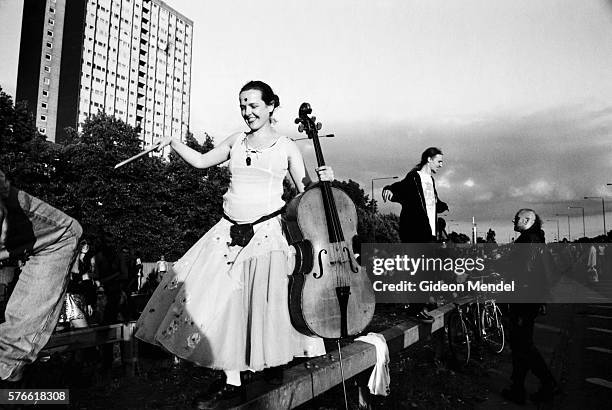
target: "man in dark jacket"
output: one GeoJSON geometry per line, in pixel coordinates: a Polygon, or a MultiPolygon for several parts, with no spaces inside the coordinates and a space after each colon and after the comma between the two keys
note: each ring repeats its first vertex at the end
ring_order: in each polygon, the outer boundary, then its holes
{"type": "MultiPolygon", "coordinates": [[[[449,210],[447,204],[439,200],[435,186],[434,176],[443,166],[443,153],[439,148],[431,147],[422,152],[420,163],[408,173],[404,179],[396,183],[383,187],[382,196],[384,201],[388,200],[400,203],[402,207],[400,215],[399,235],[403,243],[427,243],[436,242],[436,226],[438,213],[449,210]]],[[[434,319],[425,310],[426,305],[413,303],[410,307],[410,313],[418,320],[425,323],[432,323],[434,319]]]]}
{"type": "MultiPolygon", "coordinates": [[[[537,403],[551,400],[556,386],[553,376],[533,341],[534,323],[542,304],[534,303],[514,303],[509,306],[510,343],[513,367],[511,378],[511,387],[502,391],[502,395],[507,399],[519,404],[524,404],[526,395],[524,384],[527,373],[530,369],[538,377],[542,385],[539,391],[531,395],[531,400],[537,403]]],[[[537,256],[538,246],[526,247],[520,244],[542,244],[546,241],[540,219],[532,209],[520,209],[514,219],[514,231],[521,233],[515,242],[522,249],[516,249],[517,252],[531,253],[522,257],[518,256],[512,257],[514,261],[525,261],[524,273],[529,276],[542,275],[542,272],[533,271],[533,261],[537,256]]],[[[534,284],[538,282],[537,277],[527,278],[530,283],[534,284]]]]}

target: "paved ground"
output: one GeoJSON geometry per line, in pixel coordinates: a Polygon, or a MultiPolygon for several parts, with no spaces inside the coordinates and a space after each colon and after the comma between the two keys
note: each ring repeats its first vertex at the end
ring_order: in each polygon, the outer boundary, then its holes
{"type": "MultiPolygon", "coordinates": [[[[612,404],[612,304],[598,304],[595,299],[593,303],[581,305],[549,305],[547,315],[539,318],[535,330],[535,342],[552,369],[555,376],[560,381],[561,393],[555,397],[554,402],[542,407],[554,409],[610,409],[612,404]]],[[[499,367],[490,369],[489,385],[492,392],[497,392],[507,385],[511,367],[508,350],[503,361],[499,361],[499,367]]],[[[475,407],[481,409],[504,409],[535,408],[535,405],[519,406],[508,403],[498,394],[491,394],[487,400],[475,407]]],[[[612,280],[606,279],[595,286],[608,295],[612,294],[612,280]]],[[[533,392],[539,388],[537,379],[529,374],[526,385],[527,390],[533,392]]]]}

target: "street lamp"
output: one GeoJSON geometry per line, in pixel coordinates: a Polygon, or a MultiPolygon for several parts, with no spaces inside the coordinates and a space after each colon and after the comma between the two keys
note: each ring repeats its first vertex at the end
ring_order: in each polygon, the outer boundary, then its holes
{"type": "MultiPolygon", "coordinates": [[[[374,201],[374,181],[377,180],[396,179],[400,178],[397,176],[392,176],[390,177],[383,177],[375,178],[371,179],[371,201],[374,201]]],[[[373,202],[372,203],[373,205],[373,202]]]]}
{"type": "Polygon", "coordinates": [[[603,197],[597,197],[585,196],[584,199],[601,199],[602,203],[602,210],[603,222],[604,236],[607,235],[606,223],[605,214],[605,202],[603,197]]]}
{"type": "Polygon", "coordinates": [[[555,220],[549,219],[545,220],[548,221],[555,221],[557,225],[557,242],[561,241],[560,240],[560,233],[559,224],[559,220],[557,217],[555,220]]]}
{"type": "Polygon", "coordinates": [[[568,214],[555,214],[555,216],[567,216],[568,224],[568,240],[571,241],[571,236],[570,219],[570,215],[568,214]]]}
{"type": "Polygon", "coordinates": [[[568,209],[581,209],[582,211],[583,230],[583,237],[586,237],[585,224],[585,214],[584,207],[574,206],[568,206],[568,209]]]}

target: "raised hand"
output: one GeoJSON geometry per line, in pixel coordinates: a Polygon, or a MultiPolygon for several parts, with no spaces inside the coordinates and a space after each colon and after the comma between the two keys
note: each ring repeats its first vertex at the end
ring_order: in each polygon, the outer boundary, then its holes
{"type": "Polygon", "coordinates": [[[169,145],[171,145],[172,142],[176,140],[174,137],[170,136],[166,136],[166,137],[159,138],[155,140],[154,140],[153,144],[155,145],[159,144],[158,148],[157,149],[158,151],[169,145]]]}
{"type": "Polygon", "coordinates": [[[391,191],[391,190],[385,188],[384,190],[383,188],[382,195],[383,201],[386,202],[392,199],[393,198],[393,194],[391,191]]]}

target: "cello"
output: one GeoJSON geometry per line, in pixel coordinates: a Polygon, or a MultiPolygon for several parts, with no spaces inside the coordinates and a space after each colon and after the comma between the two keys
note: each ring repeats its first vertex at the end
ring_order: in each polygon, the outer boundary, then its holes
{"type": "MultiPolygon", "coordinates": [[[[289,307],[292,323],[297,330],[307,335],[333,339],[339,339],[355,335],[364,330],[373,317],[375,302],[374,294],[369,278],[361,269],[354,255],[353,248],[357,235],[357,213],[354,203],[345,192],[332,186],[329,181],[321,181],[314,187],[297,196],[288,204],[285,218],[287,234],[290,243],[296,250],[296,263],[294,271],[290,278],[289,307]]],[[[318,166],[325,165],[318,135],[322,123],[316,123],[316,117],[308,117],[313,111],[308,103],[303,103],[299,109],[299,116],[295,121],[300,132],[305,132],[313,140],[318,166]]]]}

